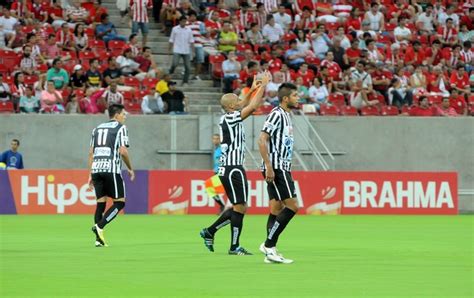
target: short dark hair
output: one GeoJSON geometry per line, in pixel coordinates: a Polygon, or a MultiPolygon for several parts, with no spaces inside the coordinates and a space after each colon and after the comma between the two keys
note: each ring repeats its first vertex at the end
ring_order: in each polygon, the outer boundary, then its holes
{"type": "Polygon", "coordinates": [[[247,65],[248,68],[250,69],[256,66],[258,64],[254,61],[249,61],[247,65]]]}
{"type": "Polygon", "coordinates": [[[17,146],[20,146],[20,141],[17,139],[12,139],[12,142],[16,142],[17,146]]]}
{"type": "Polygon", "coordinates": [[[144,47],[143,47],[142,51],[143,49],[143,53],[144,52],[149,49],[152,49],[150,47],[146,46],[144,47]]]}
{"type": "Polygon", "coordinates": [[[130,41],[135,37],[138,35],[134,33],[132,33],[129,37],[129,41],[130,41]]]}
{"type": "Polygon", "coordinates": [[[100,20],[103,21],[108,18],[109,15],[106,13],[105,13],[101,15],[100,20]]]}
{"type": "Polygon", "coordinates": [[[283,83],[278,89],[278,97],[280,102],[282,102],[285,97],[289,97],[293,91],[297,90],[297,88],[294,84],[290,83],[283,83]]]}
{"type": "Polygon", "coordinates": [[[113,104],[109,106],[108,109],[109,116],[111,119],[115,117],[116,114],[120,114],[124,109],[125,107],[123,105],[119,104],[113,104]]]}
{"type": "Polygon", "coordinates": [[[428,99],[428,97],[423,95],[424,96],[420,96],[419,98],[419,102],[423,101],[424,99],[428,99]]]}
{"type": "Polygon", "coordinates": [[[297,44],[297,40],[296,39],[292,39],[289,43],[290,47],[292,44],[297,44]]]}
{"type": "Polygon", "coordinates": [[[61,62],[61,58],[55,58],[52,63],[53,67],[54,66],[59,62],[61,62]]]}

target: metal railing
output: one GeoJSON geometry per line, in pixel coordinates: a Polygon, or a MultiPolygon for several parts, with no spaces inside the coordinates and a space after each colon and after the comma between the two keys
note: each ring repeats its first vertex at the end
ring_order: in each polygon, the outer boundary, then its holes
{"type": "MultiPolygon", "coordinates": [[[[335,170],[335,159],[333,154],[328,148],[324,142],[319,134],[313,126],[306,115],[301,110],[301,117],[306,125],[309,129],[314,135],[319,143],[318,145],[322,147],[321,151],[311,137],[310,139],[309,134],[304,132],[302,127],[296,122],[298,121],[293,121],[295,128],[303,139],[303,140],[309,148],[317,162],[321,165],[322,169],[325,171],[335,170]],[[329,158],[329,164],[326,160],[326,157],[329,158]]],[[[308,168],[304,162],[299,154],[294,154],[300,162],[303,167],[307,172],[308,168]]]]}

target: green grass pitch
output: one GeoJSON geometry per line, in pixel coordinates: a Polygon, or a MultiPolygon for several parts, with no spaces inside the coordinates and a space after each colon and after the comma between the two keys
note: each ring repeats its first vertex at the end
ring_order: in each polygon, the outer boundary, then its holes
{"type": "Polygon", "coordinates": [[[92,216],[0,216],[0,297],[20,296],[25,297],[35,296],[52,297],[64,296],[139,297],[229,297],[233,296],[262,297],[278,296],[285,297],[369,296],[376,297],[398,296],[413,297],[470,297],[474,296],[473,251],[473,216],[296,216],[282,235],[278,247],[284,255],[296,261],[291,265],[265,264],[257,246],[264,240],[266,216],[246,216],[241,244],[252,252],[253,256],[227,256],[230,233],[228,226],[217,233],[214,253],[208,252],[198,234],[199,230],[213,221],[216,216],[173,216],[121,215],[105,229],[110,248],[94,248],[94,236],[90,231],[92,216]]]}

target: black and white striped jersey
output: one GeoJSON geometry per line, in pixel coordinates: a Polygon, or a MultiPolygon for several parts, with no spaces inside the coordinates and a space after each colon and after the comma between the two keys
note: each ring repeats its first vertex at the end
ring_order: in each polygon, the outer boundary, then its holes
{"type": "Polygon", "coordinates": [[[93,150],[93,160],[91,173],[112,173],[119,174],[121,173],[122,163],[119,150],[121,146],[129,147],[128,132],[126,126],[119,123],[118,121],[113,120],[102,124],[101,124],[92,131],[92,136],[90,146],[93,150]]]}
{"type": "Polygon", "coordinates": [[[244,161],[245,149],[245,133],[243,124],[243,120],[241,117],[241,111],[235,111],[227,113],[221,117],[220,124],[220,132],[221,148],[222,154],[219,161],[219,166],[232,166],[243,165],[244,161]]]}
{"type": "MultiPolygon", "coordinates": [[[[293,151],[294,138],[293,137],[293,127],[291,118],[289,113],[285,111],[282,107],[278,106],[273,109],[267,117],[262,130],[270,136],[268,148],[270,161],[271,161],[273,169],[278,169],[286,171],[291,171],[291,163],[293,151]]],[[[264,171],[265,165],[263,162],[262,168],[264,171]]]]}

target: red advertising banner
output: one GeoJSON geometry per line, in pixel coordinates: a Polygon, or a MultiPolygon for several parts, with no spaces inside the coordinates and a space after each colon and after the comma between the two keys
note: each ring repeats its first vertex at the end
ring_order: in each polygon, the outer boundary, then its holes
{"type": "Polygon", "coordinates": [[[22,214],[92,214],[95,210],[96,200],[94,191],[89,190],[87,185],[88,171],[82,170],[19,170],[17,171],[9,171],[10,182],[17,213],[22,214]]]}
{"type": "MultiPolygon", "coordinates": [[[[323,215],[346,214],[458,214],[457,173],[393,172],[294,172],[293,175],[301,214],[323,215]]],[[[149,213],[158,214],[212,214],[216,212],[214,201],[207,196],[204,186],[204,181],[213,173],[202,171],[149,171],[149,213]]],[[[266,183],[259,172],[247,172],[249,187],[248,214],[267,214],[269,198],[266,189],[266,183]]]]}

